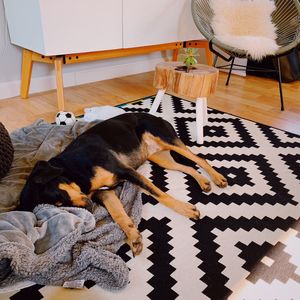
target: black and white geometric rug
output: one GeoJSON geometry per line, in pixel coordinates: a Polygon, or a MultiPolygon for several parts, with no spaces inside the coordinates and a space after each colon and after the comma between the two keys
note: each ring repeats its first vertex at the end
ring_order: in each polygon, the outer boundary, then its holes
{"type": "MultiPolygon", "coordinates": [[[[300,137],[292,134],[211,109],[208,110],[209,121],[205,129],[205,141],[203,145],[198,145],[195,140],[195,104],[170,96],[166,94],[157,113],[172,124],[183,141],[194,153],[202,155],[220,172],[227,177],[229,184],[227,188],[221,189],[214,185],[209,193],[203,193],[192,177],[176,171],[168,171],[150,163],[143,165],[140,170],[146,176],[158,187],[179,199],[196,205],[201,213],[201,219],[197,221],[187,219],[166,208],[150,197],[143,195],[143,217],[139,227],[143,235],[144,249],[140,256],[133,258],[128,245],[121,246],[119,253],[126,262],[130,270],[130,282],[124,290],[112,293],[104,290],[88,281],[84,290],[72,290],[54,287],[35,285],[7,295],[0,295],[0,299],[82,299],[139,300],[148,299],[167,300],[176,299],[191,300],[214,299],[280,300],[300,298],[300,137]]],[[[122,106],[128,112],[148,112],[153,100],[153,97],[122,106]]]]}

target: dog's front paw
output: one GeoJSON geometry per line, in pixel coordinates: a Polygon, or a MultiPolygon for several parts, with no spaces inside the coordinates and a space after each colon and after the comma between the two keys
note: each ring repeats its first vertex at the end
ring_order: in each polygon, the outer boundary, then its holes
{"type": "Polygon", "coordinates": [[[210,192],[211,190],[211,185],[209,180],[205,178],[203,179],[199,182],[201,189],[205,192],[210,192]]]}
{"type": "Polygon", "coordinates": [[[180,214],[188,218],[195,219],[193,220],[198,220],[200,217],[200,211],[193,205],[188,203],[180,202],[182,201],[177,201],[176,206],[175,204],[174,210],[180,214]]]}
{"type": "Polygon", "coordinates": [[[135,228],[133,229],[132,229],[128,235],[127,239],[127,243],[128,243],[131,249],[133,256],[139,255],[142,251],[143,248],[142,237],[139,231],[135,228]]]}
{"type": "Polygon", "coordinates": [[[218,173],[214,176],[213,180],[216,185],[221,188],[223,188],[227,187],[228,183],[227,180],[224,176],[219,173],[218,173]]]}

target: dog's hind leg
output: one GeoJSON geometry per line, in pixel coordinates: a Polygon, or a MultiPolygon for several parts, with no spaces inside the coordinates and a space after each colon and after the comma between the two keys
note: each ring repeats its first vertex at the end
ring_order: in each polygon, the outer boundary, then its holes
{"type": "Polygon", "coordinates": [[[127,180],[143,188],[146,193],[149,194],[161,203],[166,206],[170,208],[180,214],[186,217],[191,218],[196,220],[200,218],[200,213],[197,208],[193,205],[189,203],[182,202],[163,192],[150,181],[135,170],[131,168],[126,168],[128,169],[123,169],[123,179],[127,180]]]}
{"type": "Polygon", "coordinates": [[[180,139],[174,140],[174,144],[170,144],[160,140],[159,143],[162,147],[162,149],[167,150],[171,150],[189,159],[197,164],[208,173],[214,183],[218,186],[222,188],[226,187],[228,183],[227,184],[227,179],[221,174],[216,171],[206,160],[196,155],[189,150],[180,139]]]}
{"type": "Polygon", "coordinates": [[[193,168],[176,162],[173,158],[170,153],[170,151],[166,150],[167,151],[163,151],[157,152],[151,155],[148,159],[149,160],[166,169],[180,171],[187,174],[191,176],[197,181],[201,188],[204,192],[208,192],[211,190],[211,186],[209,180],[205,177],[199,173],[193,168]]]}
{"type": "Polygon", "coordinates": [[[130,218],[125,211],[123,206],[120,200],[116,194],[113,190],[108,190],[106,191],[97,191],[95,196],[105,207],[113,219],[121,228],[124,232],[127,237],[127,242],[131,249],[134,256],[139,255],[143,248],[142,237],[140,233],[130,218]]]}

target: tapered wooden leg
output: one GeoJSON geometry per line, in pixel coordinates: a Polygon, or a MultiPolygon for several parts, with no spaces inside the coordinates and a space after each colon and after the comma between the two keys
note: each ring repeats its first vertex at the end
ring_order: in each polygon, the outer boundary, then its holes
{"type": "Polygon", "coordinates": [[[176,61],[178,60],[179,49],[174,49],[173,52],[173,59],[171,60],[176,61]]]}
{"type": "Polygon", "coordinates": [[[64,111],[64,93],[63,78],[62,69],[63,61],[63,57],[58,56],[55,58],[54,65],[55,63],[56,78],[57,92],[58,110],[60,111],[64,111]]]}
{"type": "Polygon", "coordinates": [[[204,44],[205,51],[207,63],[207,65],[212,66],[213,66],[214,62],[214,58],[212,53],[209,48],[209,42],[207,41],[205,41],[204,44]]]}
{"type": "Polygon", "coordinates": [[[31,79],[33,62],[32,57],[32,51],[25,49],[23,49],[22,58],[21,85],[20,94],[21,98],[25,99],[28,98],[29,94],[30,85],[31,79]]]}

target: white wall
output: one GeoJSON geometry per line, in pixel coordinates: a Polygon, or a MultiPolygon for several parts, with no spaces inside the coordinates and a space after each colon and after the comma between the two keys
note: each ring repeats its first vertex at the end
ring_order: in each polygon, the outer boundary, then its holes
{"type": "MultiPolygon", "coordinates": [[[[153,70],[156,64],[162,60],[162,54],[158,52],[145,55],[112,59],[100,61],[67,66],[64,66],[64,85],[68,86],[117,77],[153,70]]],[[[0,99],[19,96],[21,67],[21,49],[11,44],[8,31],[4,10],[3,0],[0,0],[0,99]]],[[[33,69],[30,93],[35,92],[43,91],[55,88],[55,84],[54,69],[52,65],[35,63],[33,69]]]]}

